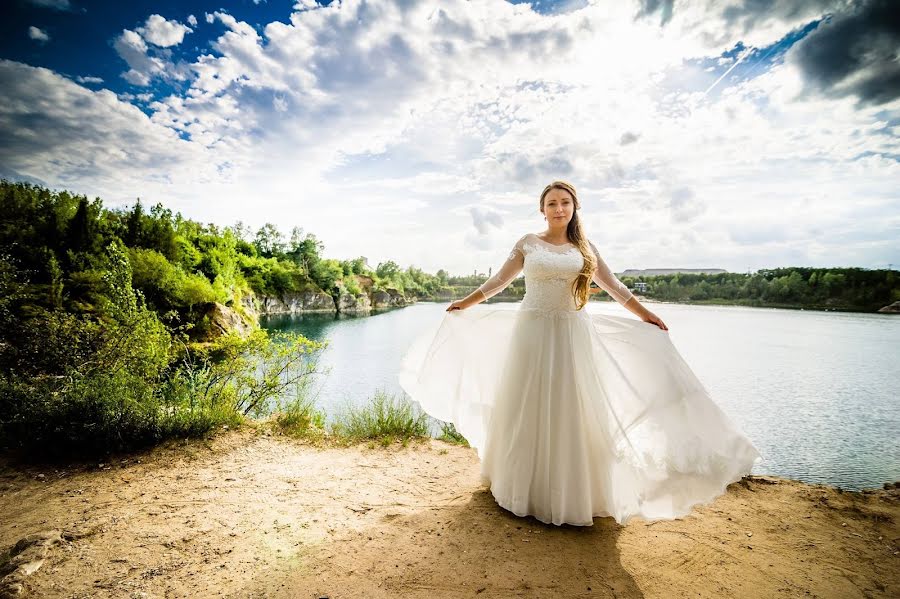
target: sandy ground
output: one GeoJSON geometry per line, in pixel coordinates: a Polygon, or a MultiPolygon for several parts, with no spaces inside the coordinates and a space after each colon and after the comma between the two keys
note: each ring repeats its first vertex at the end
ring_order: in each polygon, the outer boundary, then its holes
{"type": "Polygon", "coordinates": [[[610,518],[597,518],[593,527],[555,526],[516,516],[497,506],[488,489],[480,485],[476,451],[435,440],[389,447],[316,448],[288,439],[237,430],[208,441],[182,442],[104,464],[54,469],[0,464],[0,548],[7,556],[0,583],[9,592],[34,597],[328,597],[332,599],[363,597],[900,597],[900,489],[854,493],[772,477],[748,477],[730,486],[726,494],[681,520],[651,522],[635,519],[622,528],[610,518]]]}

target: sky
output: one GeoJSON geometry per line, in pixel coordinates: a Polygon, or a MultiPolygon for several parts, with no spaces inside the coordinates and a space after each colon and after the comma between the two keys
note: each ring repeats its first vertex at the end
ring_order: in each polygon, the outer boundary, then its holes
{"type": "Polygon", "coordinates": [[[372,267],[385,260],[458,275],[498,267],[521,235],[546,229],[538,207],[540,191],[554,178],[571,182],[578,193],[585,230],[614,272],[632,268],[721,268],[737,272],[785,266],[899,268],[900,255],[900,19],[890,0],[702,0],[579,0],[512,2],[503,0],[189,1],[8,0],[0,21],[0,177],[101,198],[107,207],[162,204],[188,218],[220,226],[276,224],[287,236],[295,225],[319,237],[332,258],[366,257],[372,267]]]}

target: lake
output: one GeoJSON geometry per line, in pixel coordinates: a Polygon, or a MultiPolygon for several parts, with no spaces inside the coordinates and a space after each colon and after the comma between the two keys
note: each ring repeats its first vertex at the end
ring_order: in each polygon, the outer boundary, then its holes
{"type": "MultiPolygon", "coordinates": [[[[718,404],[752,440],[764,457],[754,468],[753,474],[769,474],[856,490],[900,479],[900,316],[744,307],[647,303],[669,326],[671,339],[718,404]]],[[[369,316],[277,315],[261,318],[263,328],[298,332],[314,340],[327,340],[330,346],[320,355],[320,363],[331,371],[318,382],[317,405],[330,416],[345,402],[362,405],[379,389],[403,396],[396,376],[402,355],[418,333],[441,319],[447,303],[422,303],[369,316]]],[[[634,317],[628,311],[613,302],[590,302],[588,311],[634,317]]]]}

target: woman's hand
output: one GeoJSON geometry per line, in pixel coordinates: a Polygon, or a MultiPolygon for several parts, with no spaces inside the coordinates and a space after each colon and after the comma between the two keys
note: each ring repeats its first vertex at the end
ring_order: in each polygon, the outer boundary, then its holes
{"type": "Polygon", "coordinates": [[[466,307],[461,300],[455,300],[450,304],[446,310],[447,312],[457,310],[461,310],[466,308],[466,307]]]}
{"type": "Polygon", "coordinates": [[[661,330],[668,331],[668,328],[662,320],[658,316],[651,312],[648,312],[642,320],[649,323],[654,324],[660,328],[661,330]]]}

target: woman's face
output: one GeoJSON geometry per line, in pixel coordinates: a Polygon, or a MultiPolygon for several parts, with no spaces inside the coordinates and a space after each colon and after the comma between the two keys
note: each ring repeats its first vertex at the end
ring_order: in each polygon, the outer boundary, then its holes
{"type": "Polygon", "coordinates": [[[564,189],[554,188],[545,195],[542,211],[551,227],[567,226],[573,215],[575,210],[574,201],[570,193],[564,189]]]}

